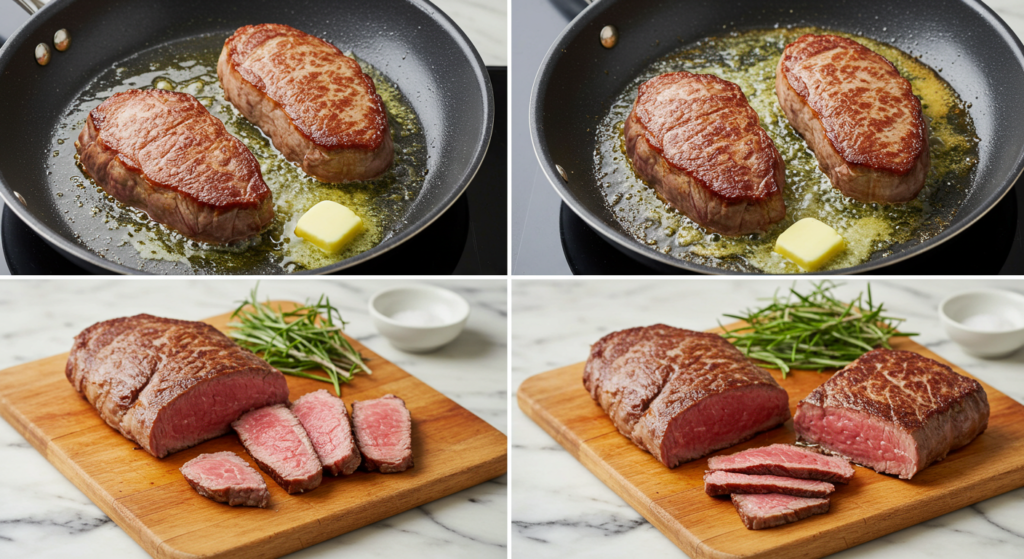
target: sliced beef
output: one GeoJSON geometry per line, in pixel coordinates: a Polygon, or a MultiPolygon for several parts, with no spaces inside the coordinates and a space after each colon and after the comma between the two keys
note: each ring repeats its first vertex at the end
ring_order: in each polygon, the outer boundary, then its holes
{"type": "Polygon", "coordinates": [[[785,182],[785,165],[771,139],[759,125],[759,118],[737,85],[712,75],[677,72],[656,77],[641,85],[632,111],[624,125],[627,153],[637,173],[671,205],[708,230],[731,236],[764,231],[785,217],[783,190],[785,182]]]}
{"type": "Polygon", "coordinates": [[[411,438],[411,415],[402,399],[390,394],[377,399],[353,402],[352,417],[356,439],[364,460],[365,467],[369,470],[378,470],[383,473],[401,472],[413,466],[413,460],[411,438]]]}
{"type": "Polygon", "coordinates": [[[184,464],[180,470],[190,485],[202,496],[233,506],[267,507],[270,495],[262,476],[246,462],[233,452],[225,451],[214,453],[202,454],[184,464]]]}
{"type": "Polygon", "coordinates": [[[239,346],[209,324],[163,318],[142,314],[94,324],[76,336],[66,367],[66,375],[72,386],[92,404],[107,423],[150,453],[159,458],[228,432],[233,421],[249,410],[287,401],[289,392],[284,376],[260,358],[239,346]]]}
{"type": "Polygon", "coordinates": [[[379,176],[389,167],[393,159],[393,146],[385,108],[371,78],[363,73],[358,63],[324,40],[282,24],[261,24],[240,28],[226,41],[218,62],[218,74],[226,97],[243,115],[266,133],[280,152],[310,175],[327,182],[366,180],[379,176]]]}
{"type": "Polygon", "coordinates": [[[944,458],[948,453],[969,443],[986,429],[990,410],[985,391],[977,381],[955,373],[950,367],[912,352],[895,350],[877,349],[867,353],[834,375],[799,403],[794,423],[798,439],[819,445],[826,450],[878,471],[909,479],[929,465],[944,458]]]}
{"type": "Polygon", "coordinates": [[[333,475],[353,473],[360,464],[361,456],[355,442],[347,409],[342,399],[332,395],[327,391],[322,389],[304,395],[292,404],[291,408],[307,433],[324,468],[333,475]]]}
{"type": "Polygon", "coordinates": [[[584,386],[601,406],[621,433],[670,468],[746,440],[761,432],[780,425],[789,419],[788,396],[767,371],[756,366],[720,335],[675,328],[660,324],[615,332],[604,337],[592,346],[584,371],[584,386]]]}
{"type": "Polygon", "coordinates": [[[289,494],[300,493],[314,489],[319,486],[322,480],[322,465],[305,431],[296,416],[283,403],[254,410],[244,415],[232,424],[243,445],[264,472],[270,475],[289,494]]]}
{"type": "Polygon", "coordinates": [[[118,201],[146,212],[151,218],[193,240],[219,244],[230,243],[254,236],[270,223],[274,215],[272,194],[262,178],[259,163],[245,145],[229,133],[222,122],[213,116],[193,95],[154,89],[145,91],[131,90],[115,94],[91,111],[76,144],[81,163],[102,188],[118,201]]]}
{"type": "Polygon", "coordinates": [[[765,447],[753,448],[729,455],[708,458],[708,469],[714,471],[723,471],[757,475],[771,475],[805,479],[813,479],[836,483],[848,483],[854,474],[854,469],[846,460],[837,456],[827,456],[811,450],[790,445],[775,444],[765,447]]]}
{"type": "Polygon", "coordinates": [[[731,499],[745,526],[751,530],[756,530],[774,527],[794,522],[816,514],[823,514],[829,511],[830,501],[826,498],[809,498],[778,494],[733,494],[731,499]]]}
{"type": "Polygon", "coordinates": [[[835,488],[831,483],[815,480],[802,479],[768,475],[750,475],[738,473],[721,471],[707,471],[704,476],[705,488],[706,493],[711,496],[734,494],[781,494],[802,497],[814,497],[821,498],[826,497],[833,493],[835,488]]]}
{"type": "Polygon", "coordinates": [[[902,77],[889,61],[853,40],[831,35],[805,35],[786,47],[778,65],[776,76],[776,92],[781,106],[795,130],[802,135],[816,155],[822,171],[828,175],[834,187],[847,196],[862,202],[901,203],[914,199],[923,187],[930,163],[927,127],[920,102],[913,92],[910,82],[902,77]]]}

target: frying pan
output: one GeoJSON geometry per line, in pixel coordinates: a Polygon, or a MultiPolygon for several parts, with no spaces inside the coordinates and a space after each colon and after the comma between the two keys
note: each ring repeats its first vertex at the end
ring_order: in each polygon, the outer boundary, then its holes
{"type": "Polygon", "coordinates": [[[736,30],[761,29],[777,26],[815,26],[857,33],[920,55],[924,63],[938,70],[964,100],[973,104],[970,110],[980,140],[978,164],[968,194],[956,215],[941,233],[919,244],[891,247],[892,255],[874,254],[869,261],[837,273],[865,272],[903,260],[940,245],[976,222],[1008,192],[1024,168],[1024,45],[994,12],[977,0],[927,0],[916,2],[893,2],[889,0],[778,1],[774,0],[702,0],[680,1],[638,0],[598,0],[581,12],[553,43],[535,79],[530,108],[533,147],[546,176],[568,206],[590,226],[630,256],[661,269],[717,273],[725,271],[685,261],[659,253],[635,240],[618,224],[599,192],[593,161],[595,145],[594,122],[608,113],[611,102],[645,66],[687,43],[736,30]],[[616,47],[606,50],[599,41],[601,28],[613,24],[620,33],[616,47]],[[555,164],[565,169],[568,180],[562,178],[555,164]]]}
{"type": "MultiPolygon", "coordinates": [[[[435,220],[458,199],[478,169],[488,148],[493,122],[493,95],[486,68],[470,41],[448,17],[426,0],[247,0],[243,2],[219,2],[207,0],[55,0],[45,5],[0,48],[0,195],[15,214],[51,245],[91,270],[136,273],[141,271],[102,258],[75,241],[80,228],[62,217],[44,166],[59,118],[97,75],[140,51],[187,38],[217,34],[225,39],[239,26],[269,22],[286,24],[323,38],[345,51],[351,50],[377,68],[397,84],[418,114],[426,137],[429,171],[420,193],[401,220],[402,228],[375,248],[336,264],[300,273],[329,273],[365,262],[405,242],[435,220]],[[73,40],[67,52],[54,52],[48,66],[38,66],[33,55],[37,43],[51,43],[54,32],[66,27],[73,40]]],[[[111,254],[133,254],[134,247],[111,247],[111,254]]]]}

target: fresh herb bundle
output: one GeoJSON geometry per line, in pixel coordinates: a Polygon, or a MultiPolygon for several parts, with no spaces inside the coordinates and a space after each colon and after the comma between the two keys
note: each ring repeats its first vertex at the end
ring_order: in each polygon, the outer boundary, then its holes
{"type": "Polygon", "coordinates": [[[285,374],[332,383],[340,397],[340,383],[348,383],[358,371],[372,374],[362,355],[340,334],[346,324],[337,309],[332,306],[328,297],[322,295],[316,303],[309,303],[289,311],[271,308],[269,304],[257,301],[257,286],[232,314],[232,319],[239,320],[228,325],[233,328],[228,335],[241,345],[255,353],[261,353],[264,360],[285,374]],[[327,376],[312,374],[309,370],[323,370],[327,376]]]}
{"type": "Polygon", "coordinates": [[[778,292],[774,294],[769,305],[742,315],[725,314],[725,316],[745,321],[746,325],[730,330],[721,325],[725,337],[749,357],[766,362],[766,367],[781,369],[784,379],[791,368],[817,370],[843,367],[867,352],[879,346],[891,349],[888,341],[894,337],[912,336],[917,334],[897,332],[896,327],[906,319],[884,316],[883,304],[874,305],[868,283],[866,301],[863,292],[847,304],[837,300],[831,293],[836,286],[833,282],[823,281],[813,285],[813,290],[805,295],[790,287],[788,296],[780,298],[778,292]]]}

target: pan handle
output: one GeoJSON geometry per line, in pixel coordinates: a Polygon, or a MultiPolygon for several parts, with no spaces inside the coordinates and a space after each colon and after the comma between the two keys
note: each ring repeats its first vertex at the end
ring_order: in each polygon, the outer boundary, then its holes
{"type": "Polygon", "coordinates": [[[34,14],[46,4],[47,0],[15,0],[13,1],[31,15],[34,14]]]}
{"type": "Polygon", "coordinates": [[[574,19],[579,13],[589,5],[599,0],[549,0],[559,12],[570,20],[574,19]]]}

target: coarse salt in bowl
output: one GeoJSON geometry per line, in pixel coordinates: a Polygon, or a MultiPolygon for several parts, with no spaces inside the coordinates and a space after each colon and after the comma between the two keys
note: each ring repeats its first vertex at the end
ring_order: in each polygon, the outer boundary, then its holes
{"type": "Polygon", "coordinates": [[[454,340],[462,330],[469,316],[470,308],[464,298],[449,290],[431,285],[417,285],[389,289],[376,293],[369,301],[369,312],[378,331],[396,348],[411,352],[428,352],[438,349],[454,340]]]}
{"type": "Polygon", "coordinates": [[[989,358],[1003,357],[1015,352],[1024,345],[1024,295],[1005,290],[995,289],[980,289],[955,294],[948,297],[939,304],[939,315],[948,336],[967,353],[978,357],[989,358]]]}

